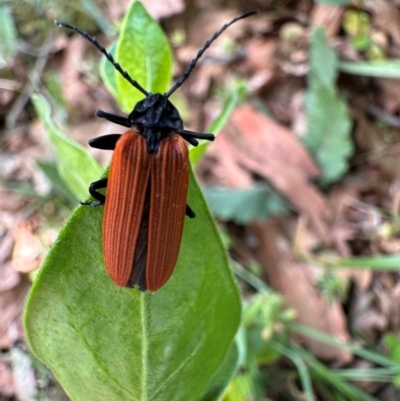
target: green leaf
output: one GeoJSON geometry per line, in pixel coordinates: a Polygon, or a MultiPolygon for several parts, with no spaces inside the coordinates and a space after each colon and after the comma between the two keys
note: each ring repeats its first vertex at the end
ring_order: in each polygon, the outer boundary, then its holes
{"type": "Polygon", "coordinates": [[[395,255],[384,255],[363,257],[343,258],[336,258],[333,260],[327,260],[319,259],[318,263],[320,262],[326,267],[330,268],[340,267],[356,269],[368,269],[376,271],[400,271],[400,255],[393,254],[395,255]]]}
{"type": "Polygon", "coordinates": [[[400,79],[400,61],[396,60],[384,60],[386,61],[362,62],[340,61],[338,65],[340,71],[350,74],[352,74],[372,77],[393,78],[400,79]]]}
{"type": "Polygon", "coordinates": [[[253,392],[253,381],[250,373],[246,372],[241,372],[237,375],[236,375],[229,385],[224,394],[222,398],[223,401],[234,401],[255,400],[253,392]]]}
{"type": "MultiPolygon", "coordinates": [[[[116,59],[124,69],[126,69],[132,78],[138,82],[143,88],[152,93],[165,93],[170,83],[172,75],[172,53],[167,38],[158,24],[153,20],[139,1],[134,1],[123,20],[122,29],[116,48],[116,59]]],[[[115,71],[118,91],[117,99],[120,106],[124,111],[131,112],[135,104],[145,96],[135,88],[119,73],[115,71]]]]}
{"type": "Polygon", "coordinates": [[[8,59],[13,58],[16,54],[18,49],[17,44],[17,31],[15,26],[14,19],[9,7],[5,6],[1,6],[0,9],[0,65],[5,64],[8,59]]]}
{"type": "MultiPolygon", "coordinates": [[[[400,341],[398,337],[391,332],[385,334],[384,338],[384,342],[389,354],[390,358],[399,365],[400,365],[400,341]]],[[[396,388],[400,388],[400,374],[396,374],[394,378],[394,383],[396,387],[396,388]]]]}
{"type": "Polygon", "coordinates": [[[32,99],[35,109],[47,131],[52,145],[57,156],[56,161],[59,174],[72,193],[79,199],[83,199],[87,198],[89,184],[100,176],[103,169],[86,150],[86,149],[69,138],[58,129],[51,118],[51,111],[50,106],[43,96],[33,94],[32,99]]]}
{"type": "Polygon", "coordinates": [[[220,366],[218,370],[213,376],[207,386],[207,390],[205,394],[201,397],[201,401],[218,401],[221,395],[225,389],[232,377],[237,367],[238,355],[238,350],[236,342],[232,342],[228,352],[223,362],[220,366]]]}
{"type": "Polygon", "coordinates": [[[302,138],[303,142],[316,159],[322,171],[321,184],[326,185],[339,179],[348,170],[348,160],[353,152],[353,145],[350,137],[350,133],[352,124],[347,112],[347,106],[338,94],[334,85],[337,74],[336,69],[336,57],[328,45],[324,31],[318,27],[313,33],[311,41],[311,53],[310,71],[308,79],[310,88],[306,95],[307,128],[306,135],[302,138]]]}
{"type": "Polygon", "coordinates": [[[329,47],[325,33],[323,28],[317,27],[312,33],[310,47],[310,72],[308,77],[309,85],[313,85],[315,83],[321,83],[328,86],[335,85],[337,74],[337,57],[334,51],[329,47]]]}
{"type": "Polygon", "coordinates": [[[275,192],[265,186],[255,186],[248,189],[232,189],[212,187],[207,187],[203,188],[203,192],[214,215],[220,219],[226,221],[231,220],[238,224],[246,224],[255,220],[264,219],[271,215],[278,215],[287,214],[289,210],[285,201],[275,192]]]}
{"type": "Polygon", "coordinates": [[[314,156],[317,160],[322,172],[321,184],[328,184],[337,180],[348,170],[348,160],[353,152],[353,145],[350,137],[351,121],[348,116],[346,104],[341,100],[335,90],[322,84],[315,84],[311,90],[307,95],[306,101],[307,117],[307,135],[303,138],[303,142],[314,156]]]}
{"type": "Polygon", "coordinates": [[[169,400],[180,401],[197,400],[202,396],[217,373],[226,356],[240,321],[240,301],[237,288],[228,264],[225,250],[198,186],[191,175],[188,202],[197,214],[196,219],[186,219],[183,240],[178,262],[171,279],[156,293],[142,293],[137,290],[117,287],[108,276],[104,266],[101,242],[101,226],[102,208],[78,207],[60,233],[33,285],[28,298],[24,319],[28,341],[35,354],[50,367],[72,400],[77,401],[110,401],[169,400]]]}

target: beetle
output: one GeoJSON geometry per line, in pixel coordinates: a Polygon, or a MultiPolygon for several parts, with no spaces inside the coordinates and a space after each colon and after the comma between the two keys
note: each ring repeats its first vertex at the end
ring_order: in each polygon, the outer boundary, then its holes
{"type": "Polygon", "coordinates": [[[125,133],[105,135],[91,139],[88,144],[93,148],[114,150],[108,177],[91,183],[88,191],[96,201],[80,203],[84,205],[96,206],[104,205],[102,232],[103,251],[106,268],[111,278],[119,287],[136,287],[140,290],[154,292],[163,286],[171,276],[177,262],[183,231],[185,214],[192,219],[196,215],[186,203],[189,178],[189,160],[187,142],[194,146],[198,145],[197,139],[214,140],[214,135],[185,130],[179,112],[168,99],[186,80],[205,51],[229,26],[240,20],[256,13],[252,11],[237,17],[225,25],[210,38],[198,52],[196,56],[170,90],[164,94],[148,92],[123,69],[101,43],[87,33],[74,26],[57,21],[56,25],[75,31],[93,44],[131,85],[144,94],[145,98],[137,103],[130,114],[126,117],[98,110],[96,116],[128,128],[125,133]],[[106,196],[98,191],[107,187],[106,196]]]}

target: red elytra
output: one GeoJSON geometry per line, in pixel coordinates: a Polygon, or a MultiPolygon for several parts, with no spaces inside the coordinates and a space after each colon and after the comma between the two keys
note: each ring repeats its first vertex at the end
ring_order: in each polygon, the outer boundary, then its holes
{"type": "Polygon", "coordinates": [[[176,134],[172,135],[160,142],[160,147],[157,153],[148,153],[146,141],[135,128],[123,134],[117,143],[111,162],[103,222],[103,247],[106,266],[111,277],[119,286],[126,286],[132,282],[153,292],[159,289],[170,277],[176,264],[183,232],[189,177],[189,167],[188,148],[183,138],[176,134]],[[146,269],[146,266],[154,266],[158,268],[146,269]]]}
{"type": "Polygon", "coordinates": [[[256,13],[250,12],[235,18],[225,25],[208,40],[173,87],[166,94],[153,94],[148,92],[124,70],[95,38],[73,26],[55,21],[57,25],[73,30],[83,36],[98,48],[125,79],[146,96],[143,100],[137,103],[131,113],[126,117],[105,112],[100,110],[96,112],[97,116],[128,128],[124,134],[113,134],[94,138],[89,141],[90,146],[101,149],[114,150],[108,178],[93,182],[89,188],[89,192],[97,201],[81,203],[92,206],[105,205],[103,220],[103,249],[106,268],[113,281],[121,287],[138,285],[139,290],[155,292],[165,284],[172,274],[178,258],[180,245],[182,238],[185,214],[192,219],[196,215],[186,203],[189,177],[189,163],[188,150],[185,140],[194,146],[198,145],[197,139],[214,140],[214,135],[188,131],[183,128],[183,123],[178,111],[169,100],[172,93],[179,88],[188,77],[205,50],[233,23],[256,13]],[[106,196],[97,190],[107,188],[106,196]]]}

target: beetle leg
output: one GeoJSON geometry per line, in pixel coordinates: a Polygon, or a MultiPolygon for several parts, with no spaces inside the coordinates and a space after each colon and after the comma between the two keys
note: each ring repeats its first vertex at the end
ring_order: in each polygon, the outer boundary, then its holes
{"type": "Polygon", "coordinates": [[[209,134],[201,133],[196,132],[187,130],[181,130],[176,132],[182,136],[185,140],[192,144],[192,145],[197,146],[198,142],[197,143],[196,139],[202,139],[212,141],[214,141],[215,137],[213,134],[209,134]]]}
{"type": "Polygon", "coordinates": [[[97,110],[96,112],[96,116],[100,118],[103,118],[109,121],[125,127],[130,128],[132,127],[132,125],[126,117],[120,116],[102,111],[103,110],[97,110]]]}
{"type": "Polygon", "coordinates": [[[106,135],[94,138],[89,140],[89,146],[93,147],[94,148],[108,150],[114,150],[117,142],[121,135],[122,134],[108,134],[110,135],[106,135]]]}
{"type": "Polygon", "coordinates": [[[190,218],[195,218],[196,216],[195,212],[191,209],[189,205],[186,205],[186,210],[185,214],[190,218]]]}
{"type": "Polygon", "coordinates": [[[81,202],[82,205],[86,205],[90,206],[95,207],[95,206],[104,205],[105,201],[105,195],[102,194],[97,191],[98,189],[107,188],[108,178],[105,178],[94,182],[90,184],[89,188],[89,192],[93,198],[94,198],[98,201],[88,202],[81,202]]]}

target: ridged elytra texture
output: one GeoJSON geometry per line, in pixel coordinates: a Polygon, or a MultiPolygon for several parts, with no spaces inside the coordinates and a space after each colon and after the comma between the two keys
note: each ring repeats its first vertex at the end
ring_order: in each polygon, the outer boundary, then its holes
{"type": "Polygon", "coordinates": [[[183,138],[174,134],[162,140],[157,153],[148,153],[146,139],[135,130],[131,129],[124,133],[116,144],[110,168],[103,221],[103,248],[106,267],[110,276],[116,284],[122,287],[128,285],[145,283],[148,290],[153,292],[160,288],[170,277],[177,261],[183,230],[185,215],[189,176],[188,148],[183,138]]]}

